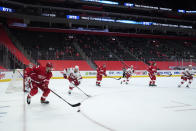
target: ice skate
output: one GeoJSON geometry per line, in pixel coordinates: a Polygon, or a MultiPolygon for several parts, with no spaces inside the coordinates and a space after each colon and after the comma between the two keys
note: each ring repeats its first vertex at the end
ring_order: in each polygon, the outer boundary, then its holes
{"type": "Polygon", "coordinates": [[[151,84],[149,84],[149,87],[154,86],[151,84]]]}
{"type": "Polygon", "coordinates": [[[31,98],[27,96],[27,104],[30,104],[31,102],[31,98]]]}
{"type": "Polygon", "coordinates": [[[71,95],[71,90],[70,91],[69,89],[68,94],[71,95]]]}
{"type": "Polygon", "coordinates": [[[101,85],[99,84],[97,84],[95,85],[101,87],[101,85]]]}
{"type": "Polygon", "coordinates": [[[24,91],[25,93],[29,93],[30,91],[26,89],[24,91]]]}
{"type": "Polygon", "coordinates": [[[41,102],[40,100],[41,104],[49,104],[49,101],[45,100],[41,100],[41,102]]]}
{"type": "Polygon", "coordinates": [[[188,84],[186,87],[186,88],[190,88],[188,84]]]}

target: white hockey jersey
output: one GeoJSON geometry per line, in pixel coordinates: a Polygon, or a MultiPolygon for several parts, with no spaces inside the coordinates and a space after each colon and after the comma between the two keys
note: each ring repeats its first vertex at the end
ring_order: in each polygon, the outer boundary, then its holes
{"type": "Polygon", "coordinates": [[[133,68],[129,68],[127,69],[126,69],[125,73],[131,74],[130,75],[134,73],[134,69],[133,68]]]}
{"type": "Polygon", "coordinates": [[[79,70],[76,72],[74,72],[74,68],[67,68],[66,70],[65,68],[63,74],[67,76],[70,80],[71,79],[76,80],[74,79],[81,80],[82,79],[81,72],[80,74],[79,70]]]}
{"type": "Polygon", "coordinates": [[[182,72],[183,76],[192,76],[196,73],[195,72],[193,69],[189,69],[187,68],[182,72]]]}

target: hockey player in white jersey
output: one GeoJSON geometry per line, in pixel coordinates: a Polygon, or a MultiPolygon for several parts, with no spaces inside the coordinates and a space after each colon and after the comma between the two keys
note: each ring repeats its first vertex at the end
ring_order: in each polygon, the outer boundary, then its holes
{"type": "Polygon", "coordinates": [[[188,82],[186,86],[188,88],[189,88],[193,80],[194,72],[192,68],[192,65],[189,65],[188,68],[185,69],[182,73],[181,79],[182,79],[181,83],[177,86],[180,87],[186,82],[188,82]]]}
{"type": "Polygon", "coordinates": [[[134,72],[133,65],[130,66],[132,67],[127,68],[125,72],[125,77],[122,79],[121,84],[125,83],[128,84],[129,82],[130,77],[131,77],[134,72]]]}
{"type": "Polygon", "coordinates": [[[70,83],[69,85],[69,89],[68,94],[72,94],[71,93],[74,87],[76,87],[80,85],[82,78],[82,77],[79,71],[79,66],[76,65],[75,68],[68,68],[63,71],[65,72],[62,72],[63,75],[65,79],[68,79],[70,83]]]}

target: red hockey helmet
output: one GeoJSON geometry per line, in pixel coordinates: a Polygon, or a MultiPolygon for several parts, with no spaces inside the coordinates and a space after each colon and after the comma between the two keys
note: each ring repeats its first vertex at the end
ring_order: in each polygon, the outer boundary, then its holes
{"type": "Polygon", "coordinates": [[[52,63],[48,62],[46,65],[46,67],[48,67],[53,68],[53,67],[52,63]]]}
{"type": "Polygon", "coordinates": [[[156,65],[156,62],[153,62],[150,64],[155,65],[156,65]]]}

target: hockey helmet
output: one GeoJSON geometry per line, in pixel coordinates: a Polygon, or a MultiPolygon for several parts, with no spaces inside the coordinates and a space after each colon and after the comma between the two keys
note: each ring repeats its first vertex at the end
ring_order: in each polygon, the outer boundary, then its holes
{"type": "Polygon", "coordinates": [[[53,68],[53,67],[52,63],[48,62],[46,65],[46,67],[48,67],[53,68]]]}
{"type": "Polygon", "coordinates": [[[29,68],[32,68],[33,66],[32,62],[31,64],[30,62],[28,65],[29,68]]]}
{"type": "Polygon", "coordinates": [[[192,65],[188,65],[188,68],[191,69],[192,69],[192,65]]]}
{"type": "Polygon", "coordinates": [[[75,68],[77,70],[79,70],[79,66],[76,65],[75,68]]]}
{"type": "Polygon", "coordinates": [[[156,65],[156,62],[152,62],[152,65],[156,65]]]}

